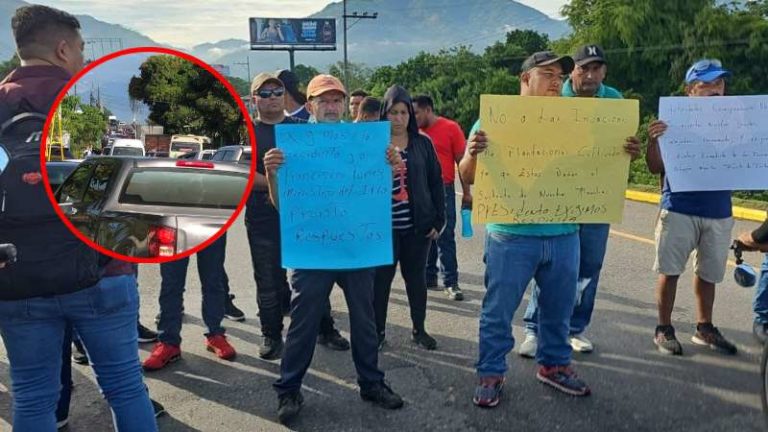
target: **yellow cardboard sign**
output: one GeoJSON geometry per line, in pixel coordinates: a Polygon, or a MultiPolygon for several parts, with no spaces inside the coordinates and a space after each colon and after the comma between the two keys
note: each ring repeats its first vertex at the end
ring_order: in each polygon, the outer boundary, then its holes
{"type": "Polygon", "coordinates": [[[635,135],[639,124],[639,105],[637,100],[581,98],[481,95],[480,129],[486,133],[489,141],[488,149],[479,155],[473,192],[473,219],[479,223],[616,223],[621,221],[628,176],[630,157],[623,148],[627,137],[635,135]]]}

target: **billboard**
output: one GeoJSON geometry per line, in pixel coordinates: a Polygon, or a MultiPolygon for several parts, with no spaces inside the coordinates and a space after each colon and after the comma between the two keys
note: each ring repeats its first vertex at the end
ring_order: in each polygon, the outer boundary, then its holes
{"type": "Polygon", "coordinates": [[[221,74],[226,77],[231,77],[230,68],[228,65],[218,64],[211,64],[210,66],[215,70],[221,74]]]}
{"type": "Polygon", "coordinates": [[[249,18],[251,50],[336,50],[336,22],[334,18],[293,19],[289,18],[249,18]]]}

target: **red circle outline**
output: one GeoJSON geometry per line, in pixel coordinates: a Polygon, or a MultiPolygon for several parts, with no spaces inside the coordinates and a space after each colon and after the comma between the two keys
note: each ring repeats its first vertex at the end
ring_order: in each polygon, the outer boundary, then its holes
{"type": "Polygon", "coordinates": [[[235,89],[224,76],[203,61],[189,54],[168,48],[160,47],[134,47],[111,53],[88,64],[65,85],[56,98],[48,115],[41,139],[41,152],[40,157],[42,174],[46,193],[55,211],[61,220],[73,234],[98,252],[118,260],[141,264],[155,263],[160,264],[184,258],[196,253],[213,243],[227,231],[237,218],[245,206],[251,191],[255,177],[255,165],[252,158],[250,165],[248,181],[245,190],[236,210],[222,227],[206,241],[182,253],[176,254],[170,257],[146,258],[133,257],[116,253],[101,246],[88,238],[73,225],[62,211],[54,197],[54,193],[50,186],[46,166],[45,153],[50,125],[61,102],[71,87],[85,75],[98,66],[108,61],[125,55],[145,53],[154,53],[171,55],[185,59],[203,68],[217,78],[225,87],[236,102],[245,122],[253,155],[257,155],[257,146],[253,124],[250,120],[249,111],[235,89]]]}

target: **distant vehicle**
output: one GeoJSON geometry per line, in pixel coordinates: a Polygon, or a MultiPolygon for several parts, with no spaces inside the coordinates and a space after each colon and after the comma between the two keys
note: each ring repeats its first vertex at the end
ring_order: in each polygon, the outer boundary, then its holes
{"type": "Polygon", "coordinates": [[[234,145],[230,146],[224,146],[219,148],[213,156],[211,160],[216,161],[235,162],[242,163],[250,163],[252,158],[252,146],[234,145]]]}
{"type": "Polygon", "coordinates": [[[145,151],[144,144],[141,140],[121,138],[117,138],[111,145],[105,147],[102,154],[106,156],[108,155],[115,156],[145,156],[145,151]]]}
{"type": "Polygon", "coordinates": [[[77,167],[82,160],[71,159],[73,160],[57,161],[51,161],[46,163],[46,167],[48,176],[48,181],[55,194],[58,188],[77,167]]]}
{"type": "Polygon", "coordinates": [[[121,254],[136,257],[165,257],[186,251],[207,240],[223,226],[237,207],[247,185],[249,168],[241,165],[208,161],[161,159],[133,157],[101,157],[88,158],[78,166],[57,190],[56,199],[65,215],[84,235],[103,247],[121,254]]]}
{"type": "Polygon", "coordinates": [[[198,152],[203,150],[205,145],[210,143],[210,139],[204,136],[186,135],[171,135],[169,156],[172,158],[179,158],[182,154],[192,152],[198,152]]]}
{"type": "Polygon", "coordinates": [[[58,161],[65,160],[74,159],[74,155],[73,155],[68,147],[63,147],[63,153],[64,157],[62,160],[62,151],[61,146],[57,145],[50,145],[50,153],[47,160],[52,161],[58,161]]]}
{"type": "Polygon", "coordinates": [[[194,152],[186,153],[180,156],[179,155],[179,159],[198,160],[211,160],[213,155],[216,153],[216,150],[210,149],[206,149],[208,150],[203,150],[198,152],[194,152]]]}
{"type": "Polygon", "coordinates": [[[171,135],[159,134],[146,134],[144,137],[144,142],[146,155],[152,157],[169,157],[170,149],[171,135]]]}

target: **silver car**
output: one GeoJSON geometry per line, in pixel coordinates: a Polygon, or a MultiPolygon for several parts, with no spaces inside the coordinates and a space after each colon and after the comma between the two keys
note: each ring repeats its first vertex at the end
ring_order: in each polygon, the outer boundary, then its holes
{"type": "Polygon", "coordinates": [[[56,194],[57,202],[69,219],[84,235],[105,248],[126,256],[151,258],[172,256],[190,249],[206,241],[224,225],[236,209],[246,189],[250,167],[238,164],[207,161],[130,157],[93,157],[82,162],[61,185],[56,194]]]}
{"type": "Polygon", "coordinates": [[[234,145],[220,147],[212,157],[212,161],[220,161],[225,162],[227,161],[248,164],[252,161],[252,146],[234,145]]]}

